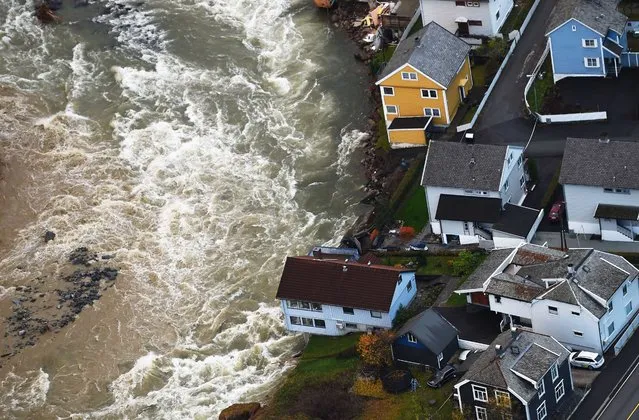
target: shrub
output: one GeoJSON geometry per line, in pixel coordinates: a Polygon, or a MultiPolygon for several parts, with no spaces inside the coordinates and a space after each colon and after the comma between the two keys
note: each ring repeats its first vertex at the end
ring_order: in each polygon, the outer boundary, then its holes
{"type": "Polygon", "coordinates": [[[476,252],[462,251],[457,258],[454,259],[452,263],[451,271],[453,275],[458,277],[470,275],[481,263],[483,259],[481,254],[476,252]]]}
{"type": "Polygon", "coordinates": [[[538,182],[538,172],[537,161],[533,159],[528,159],[527,167],[530,178],[534,183],[538,182]]]}
{"type": "Polygon", "coordinates": [[[544,209],[549,205],[553,197],[558,186],[560,173],[560,166],[556,171],[551,180],[549,186],[544,195],[541,201],[541,208],[544,209]]]}
{"type": "Polygon", "coordinates": [[[414,308],[409,307],[405,307],[401,304],[397,312],[392,324],[394,328],[400,327],[404,324],[411,318],[416,315],[417,315],[418,311],[414,308]]]}
{"type": "Polygon", "coordinates": [[[378,398],[384,398],[388,395],[384,392],[382,381],[378,379],[376,380],[358,379],[355,383],[353,387],[353,392],[358,395],[367,397],[378,398]]]}
{"type": "Polygon", "coordinates": [[[361,336],[356,347],[361,359],[366,364],[380,369],[392,365],[392,360],[391,345],[395,335],[390,331],[381,331],[371,334],[366,334],[361,336]]]}

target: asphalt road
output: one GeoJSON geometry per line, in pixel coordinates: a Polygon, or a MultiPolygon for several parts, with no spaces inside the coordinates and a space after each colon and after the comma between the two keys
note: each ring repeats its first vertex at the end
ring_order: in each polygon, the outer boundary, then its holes
{"type": "Polygon", "coordinates": [[[613,419],[639,419],[639,375],[635,374],[639,365],[635,365],[632,371],[614,397],[597,418],[602,420],[613,419]]]}

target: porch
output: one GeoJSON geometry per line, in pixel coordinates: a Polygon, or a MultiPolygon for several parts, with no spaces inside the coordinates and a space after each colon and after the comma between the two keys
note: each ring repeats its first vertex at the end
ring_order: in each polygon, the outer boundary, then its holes
{"type": "Polygon", "coordinates": [[[599,219],[602,239],[607,240],[634,241],[639,240],[639,207],[607,204],[599,204],[595,213],[595,218],[599,219]]]}
{"type": "Polygon", "coordinates": [[[432,120],[432,116],[428,116],[426,117],[398,117],[394,118],[388,127],[388,137],[392,147],[399,147],[422,146],[426,145],[428,141],[428,133],[432,120]]]}

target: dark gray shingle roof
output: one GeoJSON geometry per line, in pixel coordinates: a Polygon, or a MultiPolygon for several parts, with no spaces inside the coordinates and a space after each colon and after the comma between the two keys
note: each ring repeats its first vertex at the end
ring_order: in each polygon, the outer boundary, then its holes
{"type": "MultiPolygon", "coordinates": [[[[517,339],[513,341],[511,331],[506,331],[498,336],[488,349],[484,351],[463,377],[463,379],[503,389],[511,389],[528,402],[538,393],[532,384],[513,373],[511,369],[527,352],[522,355],[523,349],[532,349],[535,344],[557,354],[555,360],[558,365],[562,364],[569,355],[569,351],[552,337],[527,331],[520,331],[517,339]],[[496,356],[495,345],[500,345],[504,351],[501,357],[496,356]],[[518,346],[520,353],[510,351],[510,346],[518,346]]],[[[534,363],[540,355],[535,351],[528,356],[527,363],[534,363]]],[[[539,361],[547,366],[546,354],[539,361]]]]}
{"type": "Polygon", "coordinates": [[[557,4],[552,12],[547,28],[548,33],[573,17],[601,34],[605,36],[609,28],[612,29],[622,35],[628,17],[617,11],[617,6],[620,0],[560,0],[557,4]]]}
{"type": "Polygon", "coordinates": [[[528,378],[537,383],[557,361],[560,355],[544,348],[533,342],[528,348],[524,350],[519,358],[514,364],[511,369],[515,372],[528,378]]]}
{"type": "Polygon", "coordinates": [[[623,257],[595,250],[583,263],[576,272],[576,277],[579,286],[585,289],[604,300],[608,300],[630,275],[635,275],[639,272],[635,267],[628,263],[623,257]]]}
{"type": "Polygon", "coordinates": [[[506,203],[498,221],[493,226],[493,230],[500,231],[524,238],[526,238],[530,232],[541,210],[534,209],[527,207],[506,203]]]}
{"type": "Polygon", "coordinates": [[[486,259],[467,279],[457,290],[466,290],[483,289],[483,284],[495,271],[504,260],[512,253],[513,249],[500,249],[491,251],[486,259]]]}
{"type": "Polygon", "coordinates": [[[412,318],[407,321],[397,334],[398,337],[410,332],[416,337],[418,341],[424,345],[434,353],[439,354],[449,345],[451,341],[456,340],[458,333],[456,329],[437,312],[432,309],[428,309],[412,318]]]}
{"type": "Polygon", "coordinates": [[[430,141],[422,181],[422,186],[430,186],[485,190],[490,191],[499,191],[503,168],[508,146],[503,146],[476,144],[469,144],[454,142],[430,141]]]}
{"type": "Polygon", "coordinates": [[[533,282],[518,276],[506,273],[501,273],[492,277],[485,291],[485,293],[514,299],[523,301],[530,302],[545,291],[545,288],[533,282]]]}
{"type": "Polygon", "coordinates": [[[385,67],[380,77],[381,80],[407,63],[447,88],[468,54],[470,46],[436,23],[432,21],[419,31],[407,38],[399,44],[392,57],[385,67]]]}
{"type": "Polygon", "coordinates": [[[562,184],[585,185],[612,188],[622,188],[639,189],[639,143],[615,141],[606,142],[595,139],[579,139],[569,138],[566,143],[559,181],[562,184]]]}
{"type": "Polygon", "coordinates": [[[578,302],[568,282],[566,281],[562,281],[556,285],[542,296],[546,299],[552,300],[562,302],[563,302],[575,305],[578,305],[578,302]]]}

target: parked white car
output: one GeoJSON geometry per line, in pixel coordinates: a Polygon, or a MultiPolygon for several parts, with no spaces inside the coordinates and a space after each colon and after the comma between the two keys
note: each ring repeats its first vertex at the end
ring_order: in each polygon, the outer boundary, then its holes
{"type": "Polygon", "coordinates": [[[578,352],[572,352],[569,357],[569,361],[572,366],[577,367],[591,369],[597,369],[601,367],[604,363],[604,357],[596,353],[584,351],[578,352]]]}

